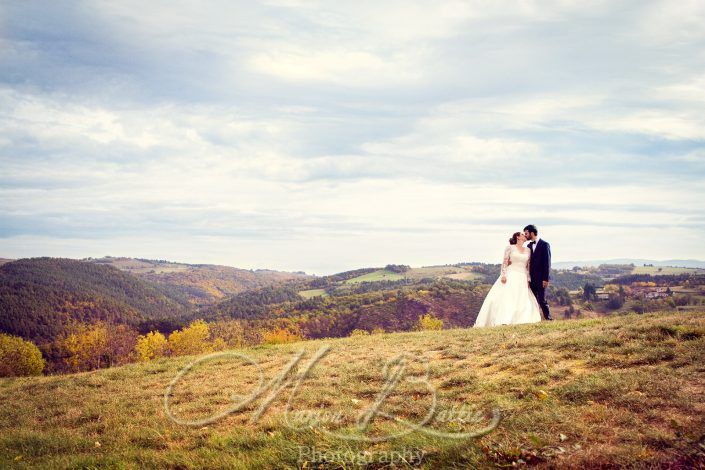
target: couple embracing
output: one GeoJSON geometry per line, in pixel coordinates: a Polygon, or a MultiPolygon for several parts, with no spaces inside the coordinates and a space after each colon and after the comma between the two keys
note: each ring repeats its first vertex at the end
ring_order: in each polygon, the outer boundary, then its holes
{"type": "Polygon", "coordinates": [[[505,251],[500,275],[488,293],[478,315],[474,327],[494,326],[506,324],[533,323],[541,321],[541,315],[547,320],[553,320],[544,295],[550,281],[551,252],[549,243],[539,238],[537,228],[533,225],[527,225],[523,232],[517,232],[513,234],[505,251]]]}

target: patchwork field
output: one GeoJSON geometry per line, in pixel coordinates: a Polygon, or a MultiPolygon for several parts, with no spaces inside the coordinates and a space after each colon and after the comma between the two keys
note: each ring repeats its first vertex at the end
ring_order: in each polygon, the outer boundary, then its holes
{"type": "Polygon", "coordinates": [[[403,279],[404,275],[385,269],[382,269],[369,273],[353,278],[346,280],[345,283],[352,284],[366,282],[374,282],[378,281],[391,280],[393,281],[403,279]]]}
{"type": "Polygon", "coordinates": [[[691,274],[701,274],[705,273],[705,269],[667,266],[662,267],[658,266],[635,266],[632,273],[635,274],[666,275],[691,274]]]}

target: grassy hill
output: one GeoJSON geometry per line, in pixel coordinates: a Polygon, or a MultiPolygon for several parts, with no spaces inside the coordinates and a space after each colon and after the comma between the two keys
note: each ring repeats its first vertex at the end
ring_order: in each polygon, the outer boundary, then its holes
{"type": "MultiPolygon", "coordinates": [[[[362,461],[369,468],[390,468],[383,460],[397,458],[397,467],[406,468],[420,455],[422,468],[487,468],[527,464],[543,468],[649,467],[688,468],[705,466],[705,312],[636,315],[480,329],[465,329],[376,335],[258,347],[240,351],[261,366],[265,382],[276,377],[300,349],[306,354],[294,372],[301,376],[314,353],[326,344],[330,348],[294,392],[291,384],[275,397],[259,419],[252,419],[269,391],[244,408],[213,422],[189,426],[172,422],[163,403],[165,391],[180,370],[196,358],[182,357],[64,376],[0,379],[0,466],[6,468],[273,468],[353,468],[362,461]],[[417,423],[432,408],[434,392],[438,403],[427,427],[448,433],[471,432],[487,425],[492,408],[498,410],[501,421],[482,437],[458,439],[417,431],[388,440],[380,439],[405,427],[378,414],[365,431],[355,431],[356,418],[370,407],[384,386],[383,365],[402,353],[408,362],[397,388],[386,388],[388,393],[379,410],[390,416],[417,423]],[[294,416],[306,417],[302,410],[338,416],[321,426],[295,429],[284,420],[289,398],[294,416]],[[428,384],[418,380],[424,377],[423,357],[428,360],[428,384]],[[475,410],[474,420],[463,419],[462,409],[475,410]],[[379,437],[379,442],[349,439],[379,437]]],[[[168,411],[181,420],[198,420],[222,411],[252,391],[258,372],[253,364],[231,356],[198,364],[173,385],[168,411]]],[[[399,369],[391,366],[386,377],[394,378],[399,369]]]]}
{"type": "Polygon", "coordinates": [[[682,267],[664,266],[636,266],[631,274],[667,275],[690,274],[705,274],[705,269],[699,268],[682,267]]]}

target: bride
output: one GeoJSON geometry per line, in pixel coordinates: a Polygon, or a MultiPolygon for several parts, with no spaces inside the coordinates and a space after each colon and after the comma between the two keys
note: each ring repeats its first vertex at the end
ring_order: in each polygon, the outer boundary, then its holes
{"type": "Polygon", "coordinates": [[[541,322],[541,311],[535,296],[529,287],[529,274],[530,248],[522,246],[527,239],[522,232],[516,232],[512,236],[505,250],[500,276],[487,294],[473,327],[482,327],[508,324],[541,322]]]}

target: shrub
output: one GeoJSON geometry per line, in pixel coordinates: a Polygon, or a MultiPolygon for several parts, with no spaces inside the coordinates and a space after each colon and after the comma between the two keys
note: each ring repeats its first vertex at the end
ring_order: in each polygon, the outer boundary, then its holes
{"type": "Polygon", "coordinates": [[[248,343],[246,339],[246,333],[242,323],[238,320],[229,320],[225,321],[209,322],[209,329],[214,342],[214,343],[214,349],[218,350],[215,343],[219,339],[224,342],[227,347],[232,348],[239,348],[244,346],[248,343]]]}
{"type": "Polygon", "coordinates": [[[213,347],[209,340],[210,338],[210,333],[208,325],[204,320],[200,319],[194,321],[187,326],[180,330],[175,331],[170,334],[168,339],[169,349],[173,356],[200,354],[213,351],[213,347]]]}
{"type": "Polygon", "coordinates": [[[362,329],[354,329],[350,334],[351,337],[356,336],[363,336],[368,335],[371,333],[369,331],[362,329]]]}
{"type": "Polygon", "coordinates": [[[300,335],[292,332],[285,328],[280,328],[268,332],[264,334],[264,343],[269,344],[280,344],[292,342],[301,341],[302,339],[300,335]]]}
{"type": "Polygon", "coordinates": [[[63,359],[66,370],[73,372],[84,371],[124,364],[132,360],[134,356],[138,333],[127,325],[118,325],[99,320],[93,323],[75,322],[70,324],[62,335],[54,343],[58,353],[63,359]]]}
{"type": "Polygon", "coordinates": [[[40,375],[45,367],[45,362],[41,352],[36,345],[19,337],[5,334],[0,334],[0,376],[4,377],[15,376],[19,376],[40,375]]]}
{"type": "Polygon", "coordinates": [[[607,307],[613,310],[617,310],[623,307],[624,303],[624,298],[620,295],[617,293],[610,293],[609,295],[609,299],[607,303],[607,307]]]}
{"type": "Polygon", "coordinates": [[[164,335],[158,331],[152,331],[144,335],[139,335],[135,349],[138,361],[147,361],[160,358],[167,354],[169,347],[168,341],[164,335]]]}
{"type": "Polygon", "coordinates": [[[69,328],[66,335],[60,342],[65,352],[66,356],[64,360],[70,371],[74,372],[92,370],[107,365],[105,359],[108,354],[108,330],[105,324],[101,323],[92,324],[82,323],[78,323],[69,328]]]}
{"type": "Polygon", "coordinates": [[[427,330],[441,330],[443,327],[443,321],[429,313],[425,314],[426,315],[419,316],[419,320],[417,325],[417,329],[422,331],[427,330]]]}

